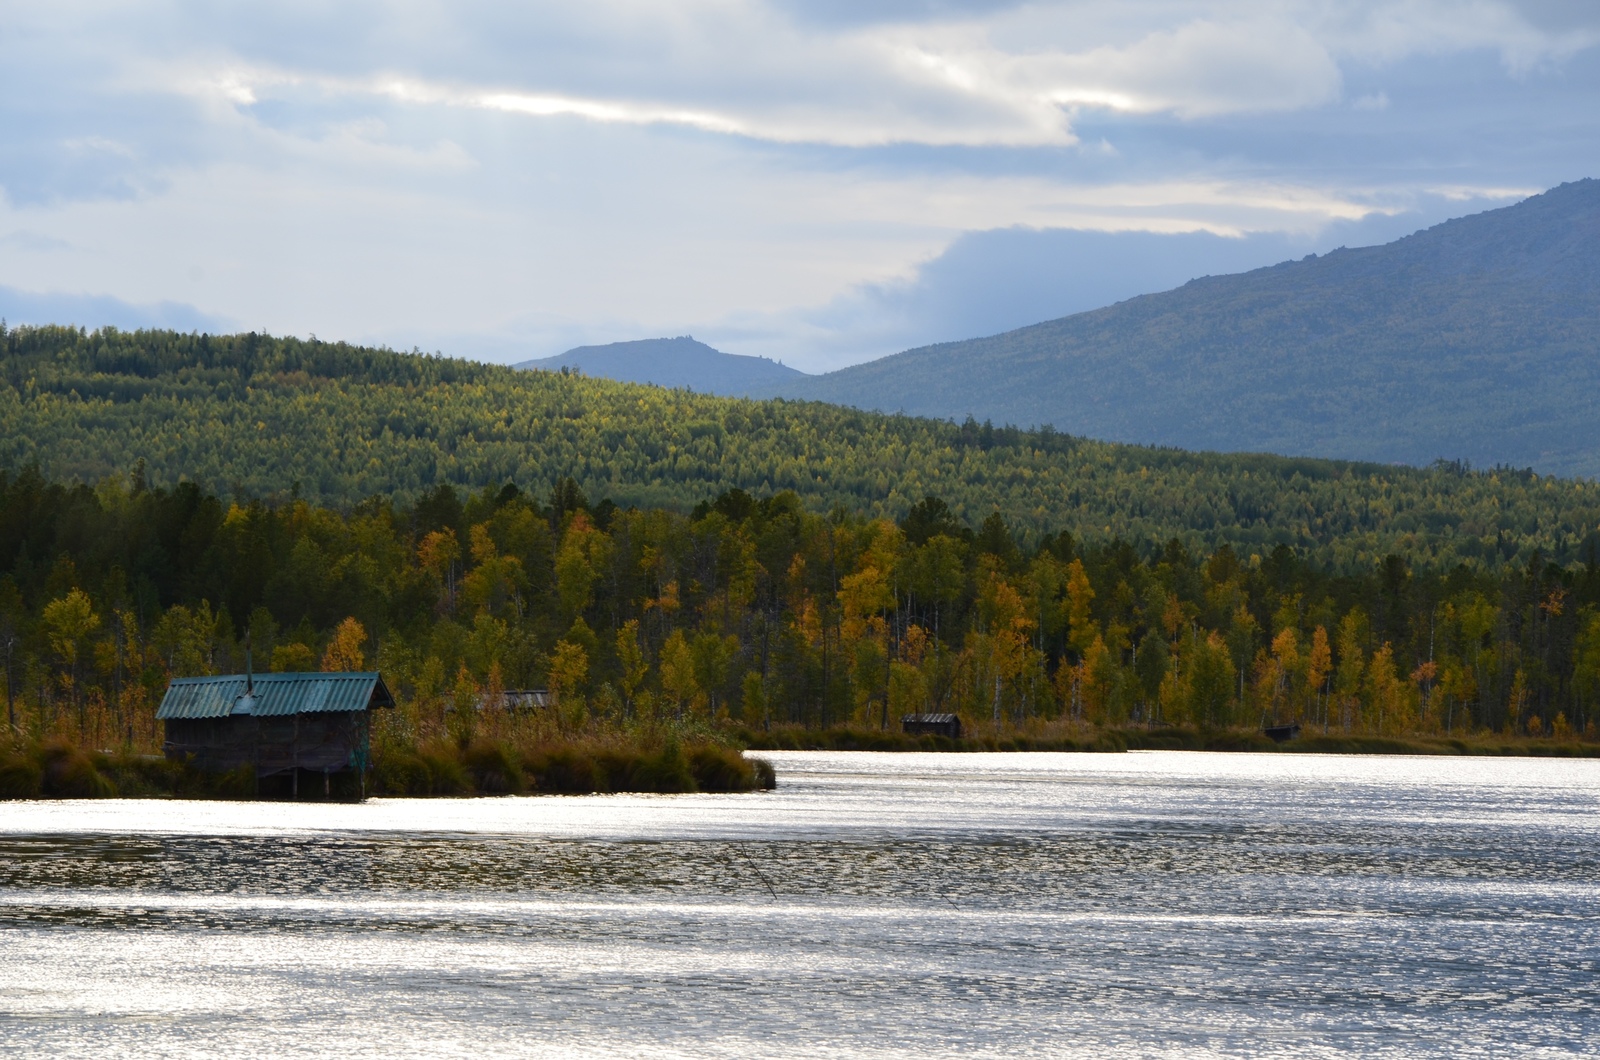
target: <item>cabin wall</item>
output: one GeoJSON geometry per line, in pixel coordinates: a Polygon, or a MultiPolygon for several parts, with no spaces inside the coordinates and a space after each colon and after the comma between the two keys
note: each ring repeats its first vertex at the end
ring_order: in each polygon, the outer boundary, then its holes
{"type": "Polygon", "coordinates": [[[249,764],[259,778],[297,770],[334,773],[366,769],[368,745],[368,713],[363,711],[259,717],[243,715],[198,719],[171,719],[165,722],[164,754],[173,761],[188,758],[196,768],[209,772],[227,772],[249,764]]]}
{"type": "Polygon", "coordinates": [[[914,735],[931,734],[944,736],[958,740],[961,736],[961,727],[959,721],[945,722],[905,721],[902,723],[903,733],[914,735]]]}

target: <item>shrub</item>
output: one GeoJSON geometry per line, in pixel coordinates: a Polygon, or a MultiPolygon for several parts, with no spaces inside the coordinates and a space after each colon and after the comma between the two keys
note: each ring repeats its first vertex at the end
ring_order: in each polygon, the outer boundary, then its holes
{"type": "Polygon", "coordinates": [[[737,752],[725,748],[703,745],[693,749],[689,755],[689,765],[695,784],[702,792],[735,792],[751,790],[755,785],[754,768],[737,752]]]}
{"type": "Polygon", "coordinates": [[[374,756],[373,771],[373,786],[375,791],[399,795],[427,795],[433,793],[432,773],[427,762],[418,754],[401,751],[374,756]]]}
{"type": "Polygon", "coordinates": [[[491,794],[507,794],[521,792],[525,786],[521,769],[508,748],[497,742],[481,741],[470,746],[463,754],[463,763],[475,786],[481,792],[491,794]]]}
{"type": "Polygon", "coordinates": [[[435,746],[421,749],[417,756],[427,769],[427,786],[423,793],[437,795],[456,795],[471,792],[473,785],[473,779],[454,748],[435,746]]]}
{"type": "Polygon", "coordinates": [[[697,790],[695,778],[689,763],[676,740],[669,740],[656,754],[644,757],[633,771],[634,790],[661,793],[689,793],[697,790]]]}
{"type": "Polygon", "coordinates": [[[0,760],[0,799],[36,799],[43,795],[44,771],[39,762],[32,757],[20,754],[12,754],[0,760]]]}
{"type": "Polygon", "coordinates": [[[539,755],[534,766],[539,790],[565,794],[586,794],[609,788],[608,780],[593,757],[583,749],[571,747],[558,747],[539,755]]]}

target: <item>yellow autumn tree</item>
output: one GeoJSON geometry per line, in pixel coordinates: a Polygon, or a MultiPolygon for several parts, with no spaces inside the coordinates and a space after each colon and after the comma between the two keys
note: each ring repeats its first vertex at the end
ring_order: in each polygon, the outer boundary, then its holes
{"type": "Polygon", "coordinates": [[[1023,673],[1029,662],[1030,641],[1033,619],[1023,598],[997,568],[990,566],[982,583],[978,603],[981,632],[970,640],[988,680],[993,720],[999,720],[1003,687],[1023,673]]]}
{"type": "Polygon", "coordinates": [[[79,663],[87,639],[99,628],[100,619],[94,612],[90,598],[80,589],[74,588],[65,596],[46,605],[41,615],[52,647],[66,665],[65,679],[70,694],[78,707],[80,729],[83,722],[83,701],[80,694],[79,663]]]}
{"type": "Polygon", "coordinates": [[[50,644],[69,669],[75,682],[81,650],[86,640],[99,628],[100,619],[94,612],[90,598],[81,589],[74,588],[64,596],[45,605],[42,616],[50,644]]]}
{"type": "Polygon", "coordinates": [[[1091,616],[1091,606],[1095,593],[1081,560],[1074,558],[1068,567],[1066,593],[1068,640],[1074,651],[1081,657],[1100,634],[1091,616]]]}
{"type": "Polygon", "coordinates": [[[1370,730],[1380,735],[1388,732],[1403,731],[1410,727],[1412,714],[1409,692],[1411,686],[1398,674],[1391,643],[1385,642],[1372,656],[1368,664],[1367,683],[1366,723],[1370,730]]]}
{"type": "Polygon", "coordinates": [[[674,704],[677,720],[682,721],[686,709],[696,709],[701,693],[696,677],[695,658],[691,647],[681,630],[674,630],[661,647],[659,669],[663,694],[674,704]]]}
{"type": "Polygon", "coordinates": [[[584,707],[584,699],[582,693],[588,679],[589,665],[588,655],[582,645],[564,639],[557,642],[551,656],[549,667],[549,685],[555,696],[559,715],[566,725],[576,724],[581,717],[584,707]]]}
{"type": "Polygon", "coordinates": [[[474,567],[462,581],[461,591],[462,599],[468,610],[485,609],[493,612],[517,597],[525,581],[521,560],[501,554],[490,533],[488,523],[471,527],[471,549],[474,567]]]}
{"type": "Polygon", "coordinates": [[[1275,678],[1271,693],[1270,710],[1274,721],[1288,721],[1293,719],[1284,716],[1293,701],[1291,686],[1300,669],[1301,659],[1298,632],[1293,626],[1281,629],[1273,639],[1272,650],[1275,678]]]}
{"type": "Polygon", "coordinates": [[[579,616],[587,609],[592,598],[593,588],[609,552],[609,538],[595,527],[584,512],[578,511],[571,516],[556,556],[555,569],[558,596],[564,617],[569,620],[579,616]]]}
{"type": "Polygon", "coordinates": [[[363,626],[355,617],[347,617],[336,628],[325,650],[320,666],[323,672],[353,672],[363,670],[365,659],[362,647],[368,637],[363,626]]]}
{"type": "Polygon", "coordinates": [[[648,663],[639,640],[639,624],[637,619],[629,619],[619,628],[615,636],[616,655],[619,666],[619,684],[624,706],[630,712],[634,710],[636,696],[648,674],[648,663]]]}
{"type": "Polygon", "coordinates": [[[441,594],[441,602],[447,609],[453,606],[455,589],[454,580],[455,565],[461,554],[459,542],[454,532],[442,530],[435,530],[425,535],[418,544],[417,553],[419,565],[433,578],[441,594]]]}
{"type": "Polygon", "coordinates": [[[1341,725],[1347,732],[1360,715],[1361,692],[1365,670],[1364,642],[1366,635],[1366,620],[1363,614],[1353,609],[1341,620],[1338,637],[1339,657],[1334,677],[1341,725]]]}
{"type": "Polygon", "coordinates": [[[1307,721],[1320,718],[1325,730],[1327,718],[1318,705],[1318,697],[1323,694],[1325,684],[1332,670],[1332,652],[1325,626],[1318,625],[1313,631],[1311,648],[1307,658],[1306,679],[1306,689],[1308,700],[1307,721]]]}
{"type": "Polygon", "coordinates": [[[270,658],[270,669],[274,672],[298,673],[312,671],[317,665],[317,656],[310,646],[298,642],[288,642],[274,647],[270,658]]]}

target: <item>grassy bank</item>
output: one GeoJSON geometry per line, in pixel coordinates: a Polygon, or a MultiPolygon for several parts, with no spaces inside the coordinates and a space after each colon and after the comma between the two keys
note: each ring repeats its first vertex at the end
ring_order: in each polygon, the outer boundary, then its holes
{"type": "MultiPolygon", "coordinates": [[[[523,794],[746,792],[774,788],[776,775],[768,762],[743,756],[733,748],[706,743],[681,744],[673,739],[651,746],[621,742],[567,742],[518,745],[503,741],[482,740],[465,746],[442,742],[415,748],[385,748],[375,754],[367,788],[369,795],[452,796],[523,794]]],[[[0,753],[0,799],[77,798],[154,798],[251,799],[285,786],[281,782],[263,787],[248,767],[226,773],[207,773],[155,755],[87,750],[65,739],[20,743],[0,753]]],[[[302,798],[347,800],[359,795],[357,779],[349,773],[333,776],[325,794],[320,778],[302,787],[302,798]]]]}
{"type": "Polygon", "coordinates": [[[1130,750],[1178,750],[1226,752],[1557,757],[1600,757],[1600,742],[1483,734],[1467,738],[1415,736],[1399,737],[1345,734],[1308,734],[1279,745],[1258,731],[1238,729],[1211,730],[1185,727],[1041,730],[1033,733],[1000,735],[978,732],[958,740],[935,735],[908,735],[901,732],[842,728],[811,730],[784,727],[765,732],[738,731],[737,737],[753,750],[832,750],[897,752],[920,751],[953,752],[1000,751],[1120,752],[1130,750]]]}
{"type": "Polygon", "coordinates": [[[958,739],[932,734],[910,735],[896,731],[844,728],[813,730],[796,727],[779,727],[766,732],[739,730],[736,736],[751,750],[829,750],[902,752],[910,751],[965,752],[998,751],[1007,752],[1028,751],[1122,752],[1128,749],[1122,733],[1114,730],[1074,730],[1069,732],[1009,733],[1002,735],[979,733],[958,739]]]}
{"type": "Polygon", "coordinates": [[[1280,744],[1255,731],[1178,728],[1128,729],[1121,732],[1129,749],[1149,750],[1244,751],[1325,754],[1452,755],[1547,757],[1600,757],[1600,743],[1486,735],[1463,738],[1416,736],[1399,737],[1351,734],[1306,734],[1280,744]]]}

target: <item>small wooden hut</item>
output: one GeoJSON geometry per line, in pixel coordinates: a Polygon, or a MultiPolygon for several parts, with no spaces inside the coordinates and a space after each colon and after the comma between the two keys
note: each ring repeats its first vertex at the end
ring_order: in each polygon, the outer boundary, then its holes
{"type": "Polygon", "coordinates": [[[355,774],[359,795],[365,795],[365,775],[370,763],[370,711],[394,706],[394,700],[378,672],[361,673],[293,673],[247,674],[173,679],[155,716],[165,724],[164,751],[168,758],[190,760],[197,768],[210,772],[228,772],[247,765],[254,769],[258,793],[298,797],[305,781],[329,795],[333,776],[355,774]]]}
{"type": "Polygon", "coordinates": [[[904,733],[913,735],[928,734],[940,735],[955,739],[961,738],[962,724],[958,715],[951,713],[922,713],[902,716],[902,729],[904,733]]]}

